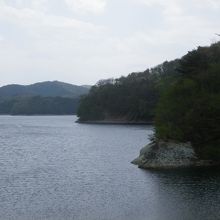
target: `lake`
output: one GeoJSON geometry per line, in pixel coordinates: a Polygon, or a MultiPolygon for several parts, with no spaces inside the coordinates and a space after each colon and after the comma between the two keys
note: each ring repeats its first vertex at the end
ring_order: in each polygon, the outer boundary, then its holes
{"type": "Polygon", "coordinates": [[[149,126],[107,125],[96,125],[76,124],[76,116],[0,116],[0,220],[178,220],[212,220],[220,219],[220,173],[218,169],[189,169],[158,171],[149,171],[139,169],[130,163],[138,154],[140,149],[149,142],[149,135],[153,133],[153,127],[149,126]]]}

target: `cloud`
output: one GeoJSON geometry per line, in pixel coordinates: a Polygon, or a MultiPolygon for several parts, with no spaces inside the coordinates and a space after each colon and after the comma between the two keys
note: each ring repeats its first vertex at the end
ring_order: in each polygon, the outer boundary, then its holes
{"type": "Polygon", "coordinates": [[[1,0],[0,3],[4,4],[8,4],[6,5],[20,9],[25,8],[29,8],[35,10],[45,11],[47,10],[48,2],[49,4],[48,0],[12,0],[14,1],[1,0]]]}
{"type": "Polygon", "coordinates": [[[218,10],[220,7],[220,1],[218,0],[193,0],[193,3],[199,7],[206,8],[208,7],[213,9],[218,10]]]}
{"type": "MultiPolygon", "coordinates": [[[[170,12],[171,16],[173,11],[173,13],[179,12],[178,13],[178,14],[183,13],[188,13],[192,12],[192,10],[204,9],[208,9],[217,10],[220,8],[220,1],[218,0],[165,0],[139,0],[140,3],[144,4],[148,7],[153,7],[157,6],[162,7],[166,15],[168,15],[170,14],[166,12],[170,12]]],[[[135,1],[137,0],[133,0],[135,1]]]]}
{"type": "Polygon", "coordinates": [[[30,8],[18,8],[9,6],[5,4],[0,6],[0,18],[2,21],[6,21],[18,26],[23,27],[29,27],[32,29],[39,27],[44,28],[42,27],[61,28],[74,29],[88,31],[100,31],[104,28],[103,27],[95,25],[89,22],[82,21],[77,19],[62,16],[58,16],[44,13],[45,12],[35,10],[30,8]]]}
{"type": "MultiPolygon", "coordinates": [[[[88,72],[95,73],[95,67],[92,61],[95,54],[98,54],[96,62],[104,49],[98,46],[99,42],[104,38],[103,35],[106,31],[105,27],[93,24],[93,23],[80,20],[73,17],[61,16],[56,15],[43,11],[29,7],[25,7],[21,4],[13,5],[0,2],[0,20],[3,25],[5,25],[0,28],[3,29],[4,43],[1,43],[1,36],[0,39],[0,67],[1,71],[7,73],[1,80],[2,81],[9,79],[13,80],[14,83],[23,81],[28,82],[33,81],[46,80],[57,79],[65,81],[69,81],[71,77],[75,77],[73,81],[78,82],[82,80],[83,74],[88,74],[88,72]]],[[[89,77],[84,75],[84,77],[89,79],[89,77]]]]}
{"type": "Polygon", "coordinates": [[[166,31],[169,35],[169,32],[172,33],[171,37],[174,38],[178,36],[178,38],[182,38],[181,35],[184,36],[186,35],[191,36],[198,37],[202,35],[206,36],[209,35],[213,35],[212,30],[215,34],[215,28],[218,29],[219,25],[218,20],[212,18],[216,15],[220,6],[220,0],[165,0],[167,1],[161,0],[139,0],[139,2],[146,5],[146,7],[159,7],[162,11],[161,13],[163,18],[164,24],[160,29],[166,36],[166,31]]]}
{"type": "Polygon", "coordinates": [[[52,0],[0,0],[0,20],[1,24],[0,40],[0,70],[5,73],[1,78],[1,82],[27,83],[31,82],[56,79],[79,84],[94,83],[102,78],[115,77],[134,71],[140,71],[160,63],[167,59],[169,60],[179,57],[199,45],[206,45],[210,43],[210,39],[219,29],[219,15],[216,4],[220,5],[218,1],[212,0],[147,0],[109,0],[107,8],[106,5],[107,0],[52,0]],[[1,42],[1,36],[5,38],[1,42]]]}
{"type": "Polygon", "coordinates": [[[92,13],[96,14],[104,12],[104,10],[106,6],[106,0],[65,0],[66,3],[69,8],[75,12],[80,13],[92,13]]]}

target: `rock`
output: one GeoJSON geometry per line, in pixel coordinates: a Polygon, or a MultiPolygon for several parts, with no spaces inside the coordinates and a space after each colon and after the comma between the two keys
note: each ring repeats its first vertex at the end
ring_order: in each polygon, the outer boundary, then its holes
{"type": "Polygon", "coordinates": [[[141,149],[139,157],[132,161],[133,164],[138,165],[139,168],[173,168],[195,166],[198,164],[198,159],[192,146],[190,143],[181,143],[169,142],[159,141],[156,143],[151,143],[141,149]]]}

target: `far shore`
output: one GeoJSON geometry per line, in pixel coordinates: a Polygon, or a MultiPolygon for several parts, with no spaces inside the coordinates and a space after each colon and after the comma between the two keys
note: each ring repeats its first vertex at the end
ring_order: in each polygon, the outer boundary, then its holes
{"type": "MultiPolygon", "coordinates": [[[[94,120],[82,121],[78,119],[74,122],[81,124],[86,124],[109,125],[152,125],[150,126],[154,125],[154,122],[152,121],[135,121],[117,120],[94,120]]],[[[76,116],[76,114],[0,114],[0,116],[19,116],[28,116],[26,117],[33,116],[76,116]]]]}
{"type": "Polygon", "coordinates": [[[0,116],[76,116],[76,114],[0,114],[0,116]]]}
{"type": "Polygon", "coordinates": [[[96,120],[92,121],[92,120],[87,121],[83,121],[77,120],[76,123],[85,124],[91,124],[106,125],[154,125],[154,122],[152,121],[147,122],[145,121],[126,121],[112,120],[108,120],[94,121],[96,120]]]}

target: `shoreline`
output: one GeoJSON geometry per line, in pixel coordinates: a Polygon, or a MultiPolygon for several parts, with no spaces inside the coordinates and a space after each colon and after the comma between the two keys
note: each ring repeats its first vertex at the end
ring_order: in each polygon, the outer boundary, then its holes
{"type": "Polygon", "coordinates": [[[0,116],[13,116],[11,117],[18,116],[28,116],[26,117],[31,116],[76,116],[76,114],[0,114],[0,116]]]}
{"type": "Polygon", "coordinates": [[[186,168],[215,167],[220,167],[220,162],[215,160],[199,158],[190,142],[184,143],[170,141],[168,142],[161,140],[159,141],[150,143],[141,149],[138,157],[134,159],[131,163],[138,166],[139,168],[144,169],[157,170],[186,168]]]}
{"type": "Polygon", "coordinates": [[[87,124],[102,125],[154,125],[154,123],[153,122],[149,122],[141,121],[140,122],[136,121],[124,121],[110,120],[94,121],[81,121],[77,120],[76,123],[83,124],[87,124]]]}

